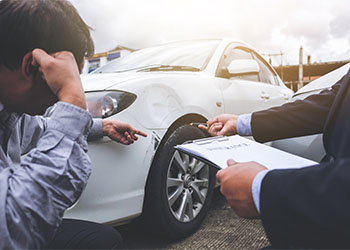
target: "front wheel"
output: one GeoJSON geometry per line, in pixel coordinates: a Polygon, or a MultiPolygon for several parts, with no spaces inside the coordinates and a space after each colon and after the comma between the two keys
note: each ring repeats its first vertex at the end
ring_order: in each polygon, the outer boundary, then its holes
{"type": "Polygon", "coordinates": [[[200,129],[187,125],[183,125],[177,129],[167,138],[165,142],[159,149],[153,162],[147,183],[143,215],[149,228],[156,232],[173,239],[183,238],[191,234],[196,231],[207,214],[212,196],[215,183],[215,170],[204,163],[188,155],[175,150],[174,146],[181,144],[187,141],[206,137],[200,129]]]}

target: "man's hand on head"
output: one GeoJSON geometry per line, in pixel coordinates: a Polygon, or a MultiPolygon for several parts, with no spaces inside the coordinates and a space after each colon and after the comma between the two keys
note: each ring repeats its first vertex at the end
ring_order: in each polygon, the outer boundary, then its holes
{"type": "Polygon", "coordinates": [[[35,49],[32,53],[33,60],[32,65],[37,67],[43,78],[51,89],[54,94],[58,97],[58,100],[72,104],[84,109],[86,109],[86,104],[85,97],[83,89],[80,78],[80,73],[76,62],[74,57],[72,53],[65,51],[59,52],[52,54],[48,54],[44,51],[40,49],[35,49]]]}
{"type": "Polygon", "coordinates": [[[260,216],[256,208],[252,195],[252,183],[256,175],[261,171],[266,169],[265,167],[255,162],[238,163],[232,160],[227,160],[228,168],[218,171],[216,176],[220,183],[220,189],[221,193],[225,196],[228,202],[231,207],[236,213],[238,215],[245,218],[259,218],[260,216]]]}
{"type": "Polygon", "coordinates": [[[202,129],[207,131],[211,136],[218,136],[223,135],[227,136],[229,135],[233,135],[237,133],[236,124],[238,116],[234,115],[226,114],[222,114],[207,122],[207,126],[199,125],[198,127],[202,129]]]}
{"type": "Polygon", "coordinates": [[[113,120],[103,120],[102,122],[102,126],[103,134],[113,140],[123,144],[126,145],[132,144],[134,141],[138,140],[138,134],[146,138],[147,134],[139,130],[135,129],[129,124],[124,122],[113,120]]]}

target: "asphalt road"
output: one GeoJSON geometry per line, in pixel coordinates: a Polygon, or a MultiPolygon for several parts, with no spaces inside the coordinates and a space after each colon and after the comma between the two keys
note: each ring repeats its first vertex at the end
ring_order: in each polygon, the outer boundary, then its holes
{"type": "Polygon", "coordinates": [[[231,210],[226,201],[217,188],[214,192],[211,209],[199,230],[191,236],[185,239],[178,241],[172,241],[146,234],[142,231],[138,229],[136,225],[132,224],[125,225],[118,228],[124,239],[124,248],[127,249],[259,249],[269,245],[260,220],[249,220],[240,218],[231,210]]]}

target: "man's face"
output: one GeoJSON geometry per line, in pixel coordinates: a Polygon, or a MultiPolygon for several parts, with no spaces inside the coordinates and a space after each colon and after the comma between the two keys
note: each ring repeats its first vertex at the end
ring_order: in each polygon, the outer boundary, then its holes
{"type": "Polygon", "coordinates": [[[33,73],[31,80],[29,80],[23,76],[21,70],[16,70],[12,71],[4,67],[0,67],[0,100],[6,108],[8,110],[12,112],[20,113],[26,113],[32,115],[40,115],[44,114],[47,108],[51,106],[58,101],[57,97],[51,90],[47,84],[43,79],[38,71],[33,73]]]}

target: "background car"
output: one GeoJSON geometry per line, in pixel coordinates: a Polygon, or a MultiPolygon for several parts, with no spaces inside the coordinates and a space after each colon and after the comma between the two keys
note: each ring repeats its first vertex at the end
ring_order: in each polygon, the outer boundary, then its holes
{"type": "Polygon", "coordinates": [[[93,116],[124,121],[148,134],[148,138],[141,138],[132,146],[125,146],[114,142],[107,138],[89,143],[89,153],[94,167],[90,180],[80,199],[64,216],[112,224],[124,223],[142,215],[142,222],[149,224],[147,228],[171,238],[181,238],[193,233],[203,220],[208,210],[215,182],[215,170],[195,159],[174,150],[175,145],[207,136],[199,128],[189,125],[192,122],[204,122],[222,113],[238,114],[255,111],[284,103],[290,100],[293,92],[285,86],[272,67],[247,43],[226,39],[197,40],[172,43],[139,50],[104,66],[83,78],[83,82],[89,110],[93,116]]]}
{"type": "MultiPolygon", "coordinates": [[[[306,136],[275,141],[271,143],[271,147],[272,146],[291,153],[319,162],[323,159],[325,155],[325,151],[323,145],[322,133],[317,135],[306,136]]],[[[324,89],[330,88],[348,72],[350,68],[350,63],[345,65],[315,80],[311,82],[305,86],[295,93],[292,100],[303,99],[311,95],[320,93],[324,89]]]]}

